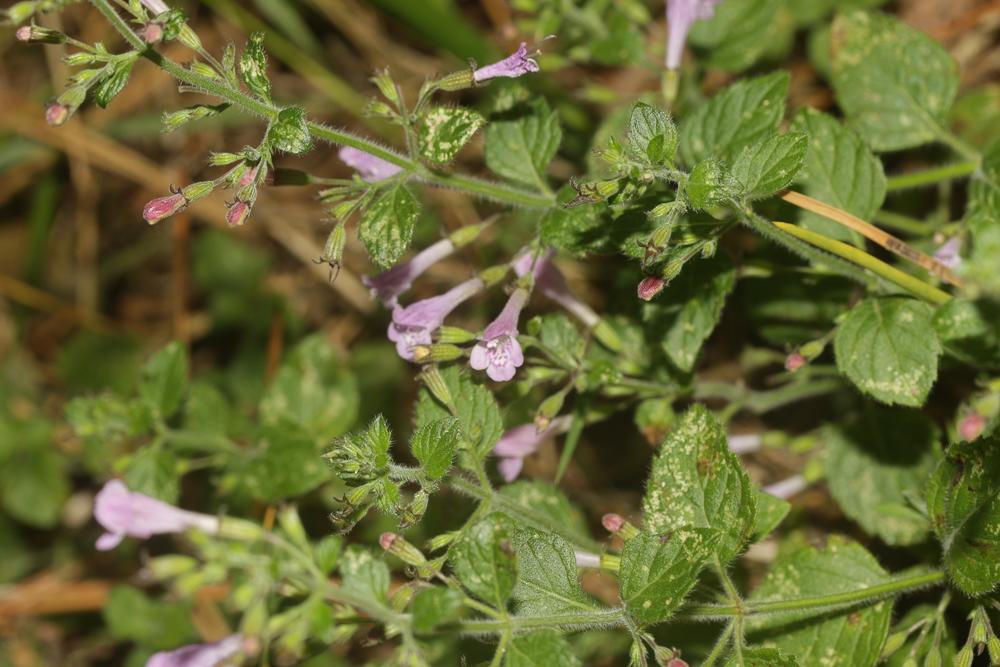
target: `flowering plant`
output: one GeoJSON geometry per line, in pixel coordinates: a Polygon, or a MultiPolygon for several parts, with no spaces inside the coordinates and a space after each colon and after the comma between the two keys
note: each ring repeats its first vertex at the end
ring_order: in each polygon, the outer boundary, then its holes
{"type": "MultiPolygon", "coordinates": [[[[370,3],[472,60],[416,74],[423,60],[406,45],[371,77],[375,95],[363,106],[352,88],[317,62],[325,52],[302,17],[323,12],[362,50],[368,3],[259,4],[276,28],[215,49],[182,7],[156,0],[28,0],[4,10],[16,41],[59,49],[71,79],[38,113],[31,138],[68,134],[71,158],[101,164],[89,106],[137,104],[128,94],[164,73],[198,101],[161,117],[165,133],[236,124],[252,143],[208,155],[208,173],[129,208],[139,234],[175,234],[174,270],[185,272],[190,214],[212,220],[226,231],[198,230],[192,266],[205,311],[141,366],[126,382],[102,381],[124,343],[77,354],[90,364],[60,418],[41,417],[55,403],[25,374],[4,372],[0,388],[0,502],[0,544],[12,544],[12,568],[27,548],[26,526],[52,531],[54,562],[83,534],[80,568],[134,567],[100,598],[107,630],[65,628],[75,664],[108,659],[151,667],[207,667],[220,664],[554,665],[769,666],[1000,664],[996,590],[1000,580],[1000,231],[1000,124],[973,122],[997,99],[995,87],[963,89],[958,66],[947,48],[891,13],[788,0],[602,0],[483,2],[510,48],[462,38],[470,19],[446,3],[370,3]],[[357,311],[331,317],[239,240],[268,232],[357,311]],[[319,122],[315,102],[268,59],[268,51],[355,114],[364,132],[319,122]],[[304,187],[323,208],[305,215],[288,203],[304,187]]],[[[33,287],[0,290],[51,306],[33,287]]],[[[211,0],[222,16],[243,16],[244,8],[211,0]]],[[[30,348],[43,350],[57,329],[49,327],[30,348]]],[[[75,367],[67,344],[57,370],[75,367]]],[[[0,649],[2,665],[27,654],[0,649]]],[[[0,592],[0,633],[8,620],[0,592]]]]}

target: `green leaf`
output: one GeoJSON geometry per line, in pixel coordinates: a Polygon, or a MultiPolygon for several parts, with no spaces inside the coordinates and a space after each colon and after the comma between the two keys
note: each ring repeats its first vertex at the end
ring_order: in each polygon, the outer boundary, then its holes
{"type": "Polygon", "coordinates": [[[726,667],[798,667],[799,663],[793,658],[783,654],[778,650],[771,648],[745,648],[742,652],[742,661],[735,654],[726,662],[726,667]]]}
{"type": "Polygon", "coordinates": [[[133,641],[143,646],[153,649],[171,649],[195,641],[197,636],[189,619],[191,612],[187,604],[157,601],[150,599],[140,591],[129,586],[119,585],[111,588],[108,598],[102,609],[105,623],[111,636],[119,639],[133,641]]]}
{"type": "Polygon", "coordinates": [[[457,420],[453,418],[445,418],[432,421],[424,424],[418,428],[411,441],[411,448],[414,455],[423,468],[426,474],[432,479],[441,479],[451,467],[461,435],[460,427],[457,420]]]}
{"type": "Polygon", "coordinates": [[[640,102],[633,107],[629,120],[628,137],[630,145],[634,152],[654,164],[667,163],[672,163],[676,152],[678,140],[677,129],[668,113],[653,106],[640,102]]]}
{"type": "Polygon", "coordinates": [[[134,400],[128,401],[115,394],[105,393],[96,396],[76,398],[69,402],[65,409],[65,418],[76,436],[82,440],[86,448],[85,457],[88,466],[96,472],[104,472],[112,460],[120,453],[127,441],[149,430],[152,426],[149,411],[142,402],[134,400]]]}
{"type": "Polygon", "coordinates": [[[513,526],[511,521],[505,514],[493,513],[465,529],[449,549],[448,560],[458,579],[467,590],[475,596],[499,608],[503,608],[517,581],[517,563],[512,541],[513,526]]]}
{"type": "Polygon", "coordinates": [[[307,123],[305,111],[301,108],[290,107],[281,110],[268,128],[267,139],[273,149],[293,154],[299,154],[308,150],[311,146],[311,135],[307,123]]]}
{"type": "MultiPolygon", "coordinates": [[[[885,200],[886,184],[882,163],[856,133],[831,116],[815,109],[805,108],[797,114],[792,124],[792,130],[802,132],[809,137],[804,167],[796,178],[804,193],[865,220],[871,220],[885,200]]],[[[857,234],[838,224],[810,212],[803,212],[800,217],[803,226],[836,239],[847,241],[856,240],[857,234]]]]}
{"type": "Polygon", "coordinates": [[[682,528],[659,535],[646,532],[626,541],[622,550],[619,577],[620,595],[627,610],[641,623],[659,623],[669,618],[684,602],[688,594],[698,582],[698,575],[710,561],[718,548],[722,536],[720,532],[710,528],[682,528]]]}
{"type": "Polygon", "coordinates": [[[318,334],[306,338],[296,345],[283,363],[260,403],[260,414],[263,422],[278,427],[284,424],[298,425],[311,436],[317,447],[326,444],[352,427],[358,416],[360,397],[357,381],[344,361],[325,337],[318,334]]]}
{"type": "Polygon", "coordinates": [[[756,514],[756,499],[753,484],[730,449],[724,427],[704,406],[695,405],[686,412],[664,441],[655,459],[643,501],[645,532],[662,534],[685,528],[718,528],[722,534],[718,547],[718,557],[724,564],[732,559],[745,544],[751,533],[756,514]]]}
{"type": "Polygon", "coordinates": [[[584,593],[580,586],[573,546],[557,535],[525,527],[518,527],[513,533],[513,542],[519,570],[516,585],[512,594],[516,604],[517,613],[526,616],[539,616],[576,612],[595,609],[595,604],[584,593]]]}
{"type": "Polygon", "coordinates": [[[227,399],[220,390],[208,381],[196,381],[191,384],[184,410],[184,429],[195,434],[203,434],[207,436],[226,436],[230,431],[234,421],[234,410],[227,399]]]}
{"type": "Polygon", "coordinates": [[[953,298],[939,307],[934,315],[933,322],[934,328],[945,350],[958,359],[977,368],[1000,368],[1000,332],[994,323],[1000,322],[1000,305],[988,300],[971,301],[958,298],[953,298]]]}
{"type": "Polygon", "coordinates": [[[787,501],[764,492],[760,487],[755,487],[756,495],[757,511],[750,541],[755,542],[763,540],[777,528],[791,510],[791,504],[787,501]]]}
{"type": "Polygon", "coordinates": [[[927,507],[934,530],[943,545],[945,567],[950,577],[959,589],[973,597],[991,592],[1000,580],[1000,438],[995,435],[972,442],[960,442],[953,444],[930,478],[927,490],[927,507]]]}
{"type": "Polygon", "coordinates": [[[264,425],[259,432],[256,447],[241,458],[233,471],[235,479],[256,499],[271,503],[301,495],[315,488],[330,478],[330,473],[320,456],[313,436],[294,423],[286,422],[279,425],[264,425]]]}
{"type": "Polygon", "coordinates": [[[673,364],[686,373],[693,370],[703,344],[719,322],[728,295],[732,290],[735,283],[735,270],[731,262],[721,253],[709,259],[694,261],[684,269],[680,275],[669,284],[664,298],[644,306],[644,319],[651,336],[660,339],[662,349],[673,364]]]}
{"type": "Polygon", "coordinates": [[[419,202],[405,185],[397,184],[380,195],[364,212],[359,223],[358,236],[366,248],[372,261],[381,268],[391,267],[402,257],[410,243],[420,210],[419,202]]]}
{"type": "Polygon", "coordinates": [[[118,95],[128,82],[137,55],[117,59],[111,67],[109,74],[93,88],[93,99],[100,107],[105,108],[118,95]]]}
{"type": "Polygon", "coordinates": [[[388,599],[389,586],[391,578],[389,569],[384,560],[376,559],[369,550],[360,547],[356,545],[352,545],[343,552],[338,566],[342,579],[342,586],[345,591],[358,596],[373,603],[385,605],[388,599]]]}
{"type": "Polygon", "coordinates": [[[832,79],[838,102],[851,124],[876,151],[890,151],[914,147],[934,140],[940,135],[956,95],[959,79],[957,64],[945,48],[922,33],[887,15],[854,11],[838,16],[833,25],[832,42],[833,64],[832,79]]]}
{"type": "Polygon", "coordinates": [[[937,376],[938,356],[942,350],[931,322],[933,309],[925,303],[905,297],[891,296],[864,300],[853,308],[837,328],[834,345],[838,368],[862,391],[885,403],[917,407],[923,404],[937,376]]]}
{"type": "Polygon", "coordinates": [[[970,233],[972,247],[967,260],[963,265],[961,272],[966,279],[972,295],[988,297],[994,300],[1000,296],[1000,272],[996,272],[996,258],[1000,256],[1000,194],[994,208],[978,210],[967,217],[965,223],[970,233]]]}
{"type": "Polygon", "coordinates": [[[63,460],[58,454],[52,440],[52,426],[44,420],[17,421],[6,422],[0,421],[0,438],[7,441],[0,444],[0,503],[7,514],[15,520],[40,528],[52,528],[58,523],[63,505],[71,491],[63,460]],[[3,451],[9,445],[10,451],[3,451]]]}
{"type": "Polygon", "coordinates": [[[508,645],[504,663],[505,667],[580,667],[581,663],[572,650],[566,639],[554,630],[542,630],[528,634],[516,636],[508,645]]]}
{"type": "Polygon", "coordinates": [[[562,313],[556,313],[543,315],[539,321],[538,338],[560,361],[571,367],[578,366],[586,348],[586,342],[580,333],[579,329],[569,317],[562,313]]]}
{"type": "Polygon", "coordinates": [[[245,46],[240,59],[240,68],[243,80],[252,93],[266,101],[270,102],[270,84],[267,74],[267,59],[263,44],[266,35],[262,32],[256,32],[251,34],[245,46]]]}
{"type": "Polygon", "coordinates": [[[866,406],[860,415],[846,424],[831,425],[825,433],[826,453],[825,469],[830,492],[846,515],[861,525],[869,534],[876,535],[890,545],[907,545],[920,543],[929,533],[929,522],[908,501],[908,497],[919,497],[940,455],[934,423],[918,412],[866,406]]]}
{"type": "MultiPolygon", "coordinates": [[[[482,457],[486,456],[503,434],[504,429],[499,407],[492,393],[481,384],[476,384],[467,372],[455,366],[451,366],[441,370],[441,374],[453,400],[464,439],[475,453],[482,457]]],[[[430,421],[450,417],[451,413],[434,398],[428,389],[424,388],[420,391],[416,412],[416,425],[418,429],[430,421]]]]}
{"type": "Polygon", "coordinates": [[[497,492],[498,496],[519,506],[537,520],[531,523],[532,527],[549,532],[557,532],[564,537],[571,538],[577,543],[586,544],[591,539],[584,514],[580,509],[572,505],[560,489],[549,482],[521,480],[501,487],[497,492]]]}
{"type": "Polygon", "coordinates": [[[130,490],[148,495],[171,504],[176,504],[179,493],[179,477],[177,459],[171,451],[157,446],[141,448],[131,457],[123,475],[125,482],[130,490]]]}
{"type": "Polygon", "coordinates": [[[501,177],[545,191],[549,189],[546,180],[546,170],[558,149],[562,136],[557,113],[551,110],[543,100],[539,100],[529,106],[526,112],[504,115],[490,123],[486,132],[485,157],[488,168],[501,177]]]}
{"type": "Polygon", "coordinates": [[[152,409],[163,419],[171,417],[180,406],[187,387],[188,375],[188,363],[187,354],[181,342],[173,341],[158,352],[143,366],[139,389],[139,394],[152,409]]]}
{"type": "Polygon", "coordinates": [[[758,141],[745,147],[734,160],[730,170],[734,179],[741,187],[743,196],[752,199],[764,198],[787,187],[793,180],[803,165],[808,145],[807,137],[802,133],[790,132],[758,141]]]}
{"type": "Polygon", "coordinates": [[[749,68],[765,54],[770,44],[769,39],[773,34],[777,12],[783,3],[779,0],[726,0],[715,8],[714,17],[704,21],[695,21],[689,34],[690,43],[706,51],[703,61],[706,66],[732,72],[738,72],[749,68]]]}
{"type": "Polygon", "coordinates": [[[421,590],[415,595],[410,609],[413,620],[413,630],[419,633],[429,632],[439,625],[447,623],[457,619],[463,607],[462,596],[460,592],[452,589],[438,586],[421,590]]]}
{"type": "Polygon", "coordinates": [[[440,164],[446,164],[452,161],[456,155],[485,123],[485,118],[475,111],[461,107],[433,107],[423,115],[418,126],[419,145],[421,154],[430,161],[440,164]]]}
{"type": "MultiPolygon", "coordinates": [[[[752,640],[794,656],[803,667],[858,667],[875,665],[888,632],[893,602],[885,600],[863,608],[854,608],[837,613],[821,610],[779,613],[749,618],[747,627],[752,640]]],[[[857,590],[886,582],[887,575],[872,555],[861,546],[838,536],[830,536],[825,549],[805,547],[779,558],[750,599],[754,602],[829,595],[857,590]]]]}
{"type": "Polygon", "coordinates": [[[705,210],[719,205],[729,200],[740,196],[740,185],[722,162],[714,158],[708,158],[698,162],[693,168],[690,174],[686,190],[687,197],[692,208],[696,210],[705,210]]]}
{"type": "MultiPolygon", "coordinates": [[[[908,640],[882,663],[887,667],[908,667],[907,662],[911,657],[916,660],[918,665],[926,665],[927,656],[934,643],[924,640],[924,636],[918,631],[914,631],[909,634],[908,640]]],[[[898,632],[908,632],[918,623],[922,621],[932,623],[937,616],[936,605],[928,604],[921,604],[912,608],[896,622],[891,631],[890,636],[898,632]]],[[[957,650],[951,624],[947,623],[942,623],[934,629],[941,629],[940,653],[942,660],[937,664],[954,666],[957,650]]]]}
{"type": "Polygon", "coordinates": [[[687,164],[692,165],[708,157],[730,158],[745,147],[774,133],[784,115],[789,81],[789,75],[783,71],[764,76],[742,80],[724,89],[683,119],[680,126],[680,139],[681,153],[687,164]]]}

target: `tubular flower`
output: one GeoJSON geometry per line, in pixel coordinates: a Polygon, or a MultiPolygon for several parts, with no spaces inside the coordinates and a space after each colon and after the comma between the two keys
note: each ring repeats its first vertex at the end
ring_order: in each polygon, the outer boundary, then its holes
{"type": "Polygon", "coordinates": [[[402,168],[356,148],[344,146],[339,150],[338,157],[346,164],[357,171],[360,177],[366,182],[373,183],[387,179],[401,172],[402,168]]]}
{"type": "Polygon", "coordinates": [[[712,17],[716,6],[722,0],[668,0],[666,10],[668,29],[665,66],[669,70],[676,70],[680,66],[687,35],[695,21],[708,19],[712,17]]]}
{"type": "Polygon", "coordinates": [[[529,56],[526,42],[522,42],[515,52],[503,60],[474,70],[473,75],[473,81],[477,84],[496,78],[516,78],[528,73],[537,73],[540,68],[536,60],[529,56]]]}
{"type": "Polygon", "coordinates": [[[251,204],[241,201],[235,201],[228,209],[226,215],[226,221],[229,226],[240,226],[244,224],[249,216],[251,211],[251,204]]]}
{"type": "Polygon", "coordinates": [[[177,192],[170,195],[153,199],[144,206],[143,213],[143,218],[151,225],[156,223],[177,213],[182,210],[188,205],[188,201],[183,193],[177,192]]]}
{"type": "Polygon", "coordinates": [[[523,288],[516,288],[504,308],[494,321],[487,326],[481,340],[473,348],[470,359],[470,366],[476,370],[485,370],[491,379],[498,382],[508,381],[514,377],[516,371],[524,362],[523,351],[517,339],[519,315],[529,297],[529,292],[523,288]]]}
{"type": "Polygon", "coordinates": [[[463,302],[481,290],[486,285],[478,278],[473,278],[458,285],[442,295],[418,301],[404,308],[397,306],[393,309],[392,321],[388,329],[388,340],[395,342],[399,356],[407,360],[413,360],[413,347],[418,346],[426,346],[432,344],[432,333],[440,327],[446,317],[463,302]]]}
{"type": "Polygon", "coordinates": [[[552,263],[551,259],[554,254],[554,250],[550,249],[536,259],[531,252],[526,252],[514,260],[513,267],[515,272],[519,277],[533,271],[536,286],[549,298],[559,304],[589,328],[594,328],[600,321],[599,316],[588,306],[575,297],[569,289],[564,277],[557,267],[552,263]]]}
{"type": "Polygon", "coordinates": [[[108,482],[95,497],[94,517],[107,532],[97,540],[96,547],[100,550],[109,550],[115,547],[127,536],[146,539],[155,534],[178,533],[196,528],[212,535],[219,532],[219,519],[212,516],[185,511],[143,494],[130,491],[122,481],[116,479],[108,482]]]}
{"type": "Polygon", "coordinates": [[[513,428],[504,433],[493,449],[493,453],[499,457],[498,469],[506,482],[513,482],[519,475],[523,467],[524,458],[536,452],[540,446],[547,438],[567,431],[571,420],[567,415],[553,420],[548,427],[540,432],[533,423],[524,424],[513,428]]]}
{"type": "Polygon", "coordinates": [[[410,288],[414,280],[431,266],[452,253],[455,249],[454,243],[448,239],[442,239],[421,251],[409,260],[396,265],[390,269],[372,277],[364,276],[362,280],[363,284],[371,290],[373,296],[383,303],[387,307],[395,308],[398,304],[398,297],[410,288]]]}
{"type": "Polygon", "coordinates": [[[244,651],[246,643],[242,635],[235,634],[216,642],[188,645],[172,651],[159,652],[150,657],[146,663],[145,667],[214,667],[244,651]]]}

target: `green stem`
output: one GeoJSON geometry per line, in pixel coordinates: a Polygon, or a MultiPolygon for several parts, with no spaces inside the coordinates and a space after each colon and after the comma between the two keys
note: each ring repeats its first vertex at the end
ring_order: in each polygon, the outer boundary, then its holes
{"type": "Polygon", "coordinates": [[[982,156],[981,152],[945,128],[938,126],[936,133],[938,141],[947,145],[954,151],[968,160],[976,162],[977,166],[982,160],[982,156]]]}
{"type": "Polygon", "coordinates": [[[620,607],[573,613],[533,616],[512,616],[501,620],[479,619],[460,621],[456,625],[447,627],[457,628],[462,634],[487,635],[509,632],[519,632],[547,628],[569,631],[590,629],[600,627],[621,627],[627,625],[626,612],[620,607]]]}
{"type": "Polygon", "coordinates": [[[966,161],[915,172],[889,177],[887,181],[887,190],[892,191],[920,187],[955,179],[970,175],[975,172],[979,165],[979,159],[971,159],[966,161]]]}
{"type": "Polygon", "coordinates": [[[735,629],[735,622],[729,622],[711,651],[702,663],[702,667],[714,667],[715,663],[723,656],[735,629]]]}
{"type": "Polygon", "coordinates": [[[929,223],[895,212],[883,209],[876,212],[873,218],[873,221],[881,224],[881,226],[888,227],[900,231],[920,236],[925,236],[929,234],[933,231],[933,227],[929,223]]]}

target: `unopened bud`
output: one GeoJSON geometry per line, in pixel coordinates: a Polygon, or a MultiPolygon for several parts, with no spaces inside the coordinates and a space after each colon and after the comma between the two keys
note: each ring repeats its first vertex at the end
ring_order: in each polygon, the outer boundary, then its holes
{"type": "Polygon", "coordinates": [[[455,409],[452,396],[448,387],[440,371],[436,366],[431,365],[425,367],[419,376],[420,379],[437,401],[454,413],[455,409]]]}
{"type": "Polygon", "coordinates": [[[402,613],[406,608],[414,596],[415,592],[413,587],[409,585],[403,585],[393,595],[390,601],[391,608],[398,613],[402,613]]]}
{"type": "Polygon", "coordinates": [[[558,415],[563,406],[567,390],[563,389],[544,399],[535,414],[534,421],[537,433],[541,433],[549,427],[553,418],[558,415]]]}
{"type": "Polygon", "coordinates": [[[147,564],[146,568],[153,578],[158,581],[162,581],[192,572],[199,567],[199,562],[195,559],[187,556],[179,555],[165,555],[150,559],[147,564]]]}
{"type": "Polygon", "coordinates": [[[415,567],[419,567],[426,564],[427,560],[420,550],[396,533],[386,532],[381,534],[379,541],[380,546],[387,552],[396,556],[405,563],[415,567]]]}
{"type": "Polygon", "coordinates": [[[639,532],[638,528],[621,516],[615,513],[607,513],[602,518],[602,524],[606,530],[620,537],[624,540],[631,539],[638,536],[639,532]]]}
{"type": "Polygon", "coordinates": [[[644,301],[650,301],[663,290],[666,284],[663,279],[655,276],[647,276],[640,281],[637,290],[638,297],[644,301]]]}
{"type": "Polygon", "coordinates": [[[670,661],[666,663],[666,667],[689,667],[688,663],[678,657],[674,657],[670,661]]]}
{"type": "Polygon", "coordinates": [[[903,663],[900,667],[920,667],[915,657],[909,656],[903,663]]]}
{"type": "Polygon", "coordinates": [[[621,340],[616,331],[605,320],[601,319],[597,323],[591,330],[596,339],[611,351],[616,352],[620,352],[622,348],[621,340]]]}
{"type": "Polygon", "coordinates": [[[456,230],[449,235],[449,239],[455,247],[461,247],[470,243],[476,239],[488,225],[488,223],[478,223],[464,226],[456,230]]]}
{"type": "Polygon", "coordinates": [[[63,62],[71,67],[78,67],[94,63],[96,60],[95,56],[91,54],[79,52],[79,53],[66,54],[63,58],[63,62]]]}
{"type": "Polygon", "coordinates": [[[806,365],[807,365],[808,361],[800,352],[796,351],[791,353],[787,356],[784,364],[786,370],[793,373],[799,370],[806,365]]]}
{"type": "Polygon", "coordinates": [[[156,22],[149,22],[139,30],[139,36],[145,43],[150,45],[157,44],[162,41],[164,34],[162,25],[156,22]]]}
{"type": "Polygon", "coordinates": [[[214,152],[210,154],[209,161],[209,166],[226,166],[234,163],[243,158],[239,155],[234,153],[226,152],[216,153],[214,152]]]}
{"type": "Polygon", "coordinates": [[[474,82],[473,75],[473,68],[453,72],[436,81],[434,85],[437,89],[445,91],[457,91],[467,89],[473,86],[474,82]]]}
{"type": "Polygon", "coordinates": [[[218,79],[219,77],[218,73],[208,64],[195,61],[189,66],[189,70],[193,73],[210,79],[218,79]]]}
{"type": "Polygon", "coordinates": [[[890,634],[887,638],[881,653],[881,660],[886,660],[903,646],[909,636],[909,631],[901,631],[890,634]]]}
{"type": "Polygon", "coordinates": [[[35,25],[26,25],[18,28],[15,34],[17,40],[28,43],[60,44],[66,42],[66,35],[58,31],[35,25]]]}
{"type": "Polygon", "coordinates": [[[407,528],[415,524],[421,520],[429,504],[429,495],[424,490],[419,490],[414,495],[413,499],[403,510],[400,516],[400,528],[407,528]]]}
{"type": "Polygon", "coordinates": [[[827,344],[827,340],[826,337],[807,342],[800,347],[799,351],[807,360],[812,361],[822,354],[827,344]]]}
{"type": "Polygon", "coordinates": [[[926,655],[924,659],[923,667],[942,667],[943,661],[940,648],[936,646],[932,646],[926,655]]]}
{"type": "Polygon", "coordinates": [[[58,102],[53,102],[46,106],[45,115],[46,122],[50,125],[57,127],[62,125],[67,121],[71,114],[69,107],[58,102]]]}
{"type": "Polygon", "coordinates": [[[644,644],[640,641],[634,640],[630,647],[630,667],[638,667],[648,665],[646,657],[646,649],[644,644]]]}
{"type": "Polygon", "coordinates": [[[251,211],[251,206],[247,202],[241,201],[237,201],[228,208],[226,215],[226,222],[231,226],[240,226],[244,224],[249,216],[251,211]]]}
{"type": "Polygon", "coordinates": [[[459,533],[458,531],[450,531],[448,532],[442,533],[432,538],[428,544],[429,551],[437,551],[447,547],[458,537],[459,533]]]}
{"type": "Polygon", "coordinates": [[[189,48],[195,51],[200,51],[202,48],[202,44],[196,33],[186,24],[180,28],[177,39],[180,42],[189,48]]]}
{"type": "Polygon", "coordinates": [[[446,325],[439,328],[437,332],[436,339],[438,343],[463,344],[477,340],[477,334],[460,327],[450,326],[446,325]]]}
{"type": "Polygon", "coordinates": [[[146,204],[143,210],[143,218],[151,225],[156,223],[177,213],[182,210],[188,205],[188,201],[182,192],[179,192],[152,200],[146,204]]]}
{"type": "Polygon", "coordinates": [[[987,648],[990,659],[992,665],[996,665],[1000,664],[1000,640],[995,635],[991,635],[987,642],[987,648]]]}
{"type": "MultiPolygon", "coordinates": [[[[972,646],[967,644],[956,655],[954,662],[954,667],[971,667],[974,660],[974,652],[972,646]]],[[[995,665],[997,660],[993,660],[991,653],[991,660],[995,665]]]]}
{"type": "Polygon", "coordinates": [[[970,442],[976,440],[984,430],[986,423],[985,417],[977,413],[971,413],[962,418],[958,427],[958,432],[961,439],[970,442]]]}
{"type": "Polygon", "coordinates": [[[401,105],[400,93],[388,70],[387,69],[376,73],[376,74],[371,80],[376,86],[384,97],[397,107],[401,105]]]}
{"type": "Polygon", "coordinates": [[[373,99],[368,102],[364,108],[364,115],[367,117],[375,117],[389,119],[393,119],[397,118],[397,115],[389,105],[380,100],[373,99]]]}
{"type": "Polygon", "coordinates": [[[187,200],[189,204],[194,201],[198,200],[212,193],[215,187],[215,181],[203,181],[196,182],[182,188],[181,193],[187,200]]]}
{"type": "Polygon", "coordinates": [[[979,606],[972,612],[972,624],[970,630],[970,641],[977,647],[981,647],[985,645],[992,634],[992,630],[990,626],[988,617],[983,607],[979,606]]]}

